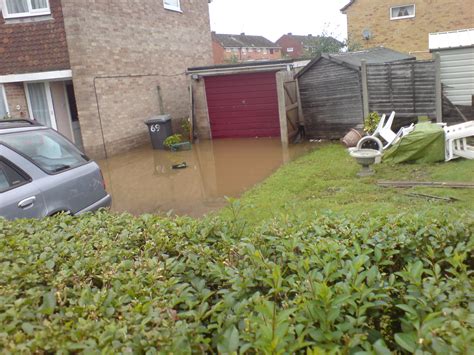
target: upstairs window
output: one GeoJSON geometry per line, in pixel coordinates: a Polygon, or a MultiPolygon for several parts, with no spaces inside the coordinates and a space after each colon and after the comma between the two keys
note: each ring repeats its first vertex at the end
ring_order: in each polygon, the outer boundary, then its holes
{"type": "Polygon", "coordinates": [[[0,84],[0,119],[4,119],[9,117],[8,105],[7,104],[5,91],[3,85],[0,84]]]}
{"type": "Polygon", "coordinates": [[[290,47],[291,48],[287,48],[287,52],[289,53],[294,52],[294,48],[290,47]]]}
{"type": "Polygon", "coordinates": [[[415,17],[415,6],[414,4],[412,5],[408,5],[393,7],[390,10],[390,19],[393,20],[400,19],[411,18],[415,17]]]}
{"type": "Polygon", "coordinates": [[[164,4],[164,8],[169,10],[181,12],[180,0],[163,0],[164,4]]]}
{"type": "Polygon", "coordinates": [[[3,12],[5,19],[12,18],[28,17],[37,16],[50,15],[51,13],[49,2],[49,0],[4,0],[3,12]]]}

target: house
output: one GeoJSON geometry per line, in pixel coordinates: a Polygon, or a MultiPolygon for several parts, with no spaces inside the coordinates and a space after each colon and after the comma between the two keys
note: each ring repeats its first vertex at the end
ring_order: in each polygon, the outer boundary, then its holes
{"type": "Polygon", "coordinates": [[[235,63],[262,60],[276,60],[281,59],[281,47],[262,36],[253,36],[242,33],[240,35],[226,34],[218,34],[213,31],[212,38],[214,64],[235,63]]]}
{"type": "Polygon", "coordinates": [[[161,112],[171,113],[177,127],[180,119],[189,117],[188,105],[183,104],[183,98],[189,97],[188,82],[185,73],[188,66],[212,64],[211,36],[208,5],[207,1],[150,0],[116,1],[112,7],[111,2],[66,0],[24,0],[20,1],[0,0],[2,11],[0,19],[0,116],[6,113],[13,118],[32,118],[57,130],[83,147],[88,155],[97,158],[118,153],[148,141],[147,130],[144,120],[161,112]]]}
{"type": "Polygon", "coordinates": [[[373,0],[352,0],[340,10],[347,15],[348,31],[348,37],[353,46],[359,46],[363,49],[378,46],[384,46],[399,51],[415,55],[419,59],[431,59],[429,48],[429,33],[449,31],[472,28],[474,23],[473,1],[459,0],[410,0],[401,2],[397,0],[378,0],[375,6],[373,0]]]}
{"type": "MultiPolygon", "coordinates": [[[[412,82],[413,73],[419,73],[422,78],[417,84],[418,94],[429,98],[430,108],[434,106],[434,96],[435,72],[433,63],[421,64],[422,68],[412,67],[416,57],[381,47],[362,51],[333,54],[325,54],[314,59],[301,71],[296,76],[298,82],[306,136],[310,138],[327,139],[338,139],[344,136],[350,129],[362,124],[365,116],[370,112],[389,113],[393,110],[397,111],[399,116],[407,110],[406,115],[409,119],[420,111],[413,113],[413,104],[407,105],[406,100],[410,101],[416,94],[415,90],[407,81],[412,82]],[[364,104],[363,80],[367,81],[362,72],[363,60],[368,68],[373,67],[369,74],[373,75],[369,80],[367,100],[364,104]],[[394,97],[394,92],[402,96],[394,97]],[[386,63],[394,63],[393,67],[386,63]],[[424,66],[429,66],[427,71],[424,66]],[[389,74],[385,75],[388,70],[389,74]]],[[[423,103],[417,110],[426,110],[427,103],[423,103]]]]}
{"type": "Polygon", "coordinates": [[[323,53],[332,52],[339,52],[344,47],[343,43],[330,36],[314,36],[310,34],[306,36],[298,35],[293,35],[292,32],[284,35],[276,42],[282,49],[283,56],[295,59],[306,57],[314,57],[323,53]]]}

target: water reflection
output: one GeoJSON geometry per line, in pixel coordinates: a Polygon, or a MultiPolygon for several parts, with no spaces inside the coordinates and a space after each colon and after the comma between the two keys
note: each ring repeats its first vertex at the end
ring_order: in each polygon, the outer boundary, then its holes
{"type": "Polygon", "coordinates": [[[107,188],[113,197],[113,211],[137,214],[150,213],[165,213],[171,210],[176,214],[197,217],[226,206],[225,196],[238,197],[244,192],[270,175],[283,164],[311,150],[311,144],[303,144],[283,148],[278,139],[227,139],[225,140],[204,141],[194,145],[192,150],[180,152],[154,151],[148,146],[99,162],[105,177],[107,188]],[[172,165],[186,162],[189,168],[181,170],[173,170],[172,165]]]}

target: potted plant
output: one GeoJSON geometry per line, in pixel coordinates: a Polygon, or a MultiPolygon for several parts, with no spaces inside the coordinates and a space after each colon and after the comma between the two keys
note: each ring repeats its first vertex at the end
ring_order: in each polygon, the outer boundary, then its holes
{"type": "Polygon", "coordinates": [[[164,143],[163,143],[165,147],[166,147],[172,151],[190,150],[191,148],[191,143],[187,141],[183,143],[183,139],[181,134],[175,134],[165,139],[164,143]]]}

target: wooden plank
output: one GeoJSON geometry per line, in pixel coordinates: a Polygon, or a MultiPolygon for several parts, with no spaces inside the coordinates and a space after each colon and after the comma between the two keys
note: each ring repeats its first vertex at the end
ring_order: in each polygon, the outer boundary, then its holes
{"type": "Polygon", "coordinates": [[[448,188],[459,188],[474,189],[474,183],[466,182],[432,182],[410,181],[377,181],[377,185],[384,187],[391,187],[402,188],[417,187],[421,186],[425,187],[448,188]]]}
{"type": "Polygon", "coordinates": [[[297,108],[299,107],[297,106],[299,106],[297,102],[295,103],[294,103],[286,107],[286,112],[288,112],[297,108]]]}

